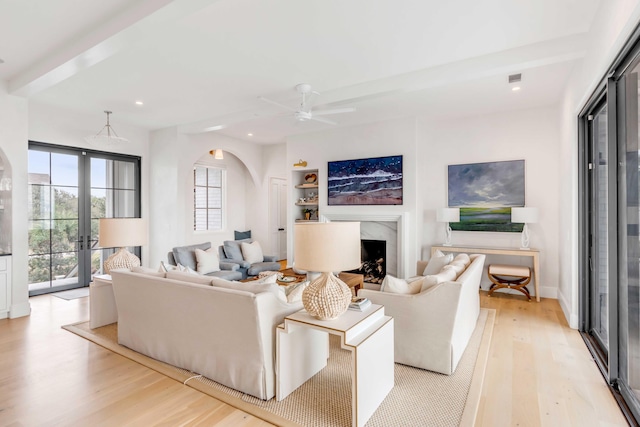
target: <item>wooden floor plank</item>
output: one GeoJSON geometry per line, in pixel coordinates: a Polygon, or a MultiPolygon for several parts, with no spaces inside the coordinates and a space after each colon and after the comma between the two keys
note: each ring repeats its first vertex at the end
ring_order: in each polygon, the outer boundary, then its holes
{"type": "MultiPolygon", "coordinates": [[[[32,315],[25,318],[0,320],[0,426],[29,426],[52,425],[71,426],[158,425],[267,427],[271,424],[245,413],[156,372],[61,329],[62,325],[88,320],[88,298],[67,301],[47,295],[31,298],[32,315]]],[[[482,293],[481,306],[496,309],[496,318],[477,419],[476,426],[598,425],[603,426],[622,426],[627,425],[578,332],[570,329],[556,300],[542,299],[540,303],[528,302],[521,296],[496,293],[490,298],[482,293]]]]}

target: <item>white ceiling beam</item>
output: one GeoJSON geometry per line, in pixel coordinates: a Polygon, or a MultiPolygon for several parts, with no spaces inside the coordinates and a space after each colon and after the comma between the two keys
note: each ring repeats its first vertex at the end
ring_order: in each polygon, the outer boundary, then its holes
{"type": "Polygon", "coordinates": [[[100,62],[114,55],[129,44],[138,41],[147,34],[154,34],[153,30],[163,25],[167,22],[179,19],[213,3],[218,0],[139,0],[113,18],[83,36],[75,38],[73,42],[60,48],[38,62],[27,67],[9,80],[9,92],[14,95],[28,97],[55,85],[100,62]]]}

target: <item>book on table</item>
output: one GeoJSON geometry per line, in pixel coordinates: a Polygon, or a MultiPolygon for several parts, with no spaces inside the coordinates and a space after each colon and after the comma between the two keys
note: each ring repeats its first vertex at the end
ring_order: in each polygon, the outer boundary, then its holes
{"type": "Polygon", "coordinates": [[[371,305],[371,301],[367,298],[361,297],[355,297],[349,305],[349,309],[351,310],[362,311],[364,310],[371,305]]]}

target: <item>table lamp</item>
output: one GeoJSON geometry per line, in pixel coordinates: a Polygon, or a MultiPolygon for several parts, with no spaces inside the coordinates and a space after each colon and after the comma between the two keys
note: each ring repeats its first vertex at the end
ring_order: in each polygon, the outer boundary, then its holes
{"type": "Polygon", "coordinates": [[[530,236],[527,224],[530,223],[534,223],[538,222],[538,209],[531,207],[512,207],[511,210],[511,222],[514,223],[524,223],[524,224],[521,236],[521,250],[529,250],[530,236]]]}
{"type": "Polygon", "coordinates": [[[294,255],[296,267],[304,270],[322,273],[307,286],[303,293],[302,300],[304,307],[309,314],[321,320],[329,320],[337,318],[347,310],[352,298],[352,293],[348,286],[332,273],[357,268],[361,265],[360,222],[328,222],[326,223],[313,223],[295,224],[294,233],[294,255]]]}
{"type": "Polygon", "coordinates": [[[106,259],[104,263],[104,273],[109,274],[111,270],[121,268],[132,268],[140,265],[140,259],[135,255],[129,252],[125,247],[134,246],[139,246],[147,243],[147,230],[146,221],[140,218],[101,218],[99,221],[99,239],[98,246],[103,248],[116,247],[121,248],[106,259]]]}
{"type": "Polygon", "coordinates": [[[460,222],[460,208],[439,208],[436,212],[436,222],[446,222],[445,235],[445,242],[442,246],[451,246],[451,239],[452,231],[449,223],[454,222],[460,222]]]}

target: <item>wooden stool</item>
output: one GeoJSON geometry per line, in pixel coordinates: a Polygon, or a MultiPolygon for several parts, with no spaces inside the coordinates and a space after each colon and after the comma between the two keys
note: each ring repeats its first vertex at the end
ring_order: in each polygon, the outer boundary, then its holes
{"type": "Polygon", "coordinates": [[[530,283],[531,279],[531,271],[529,267],[525,266],[517,266],[493,264],[488,266],[487,272],[492,284],[488,293],[489,298],[493,292],[499,289],[505,288],[517,290],[521,292],[531,301],[531,297],[526,285],[530,283]]]}

